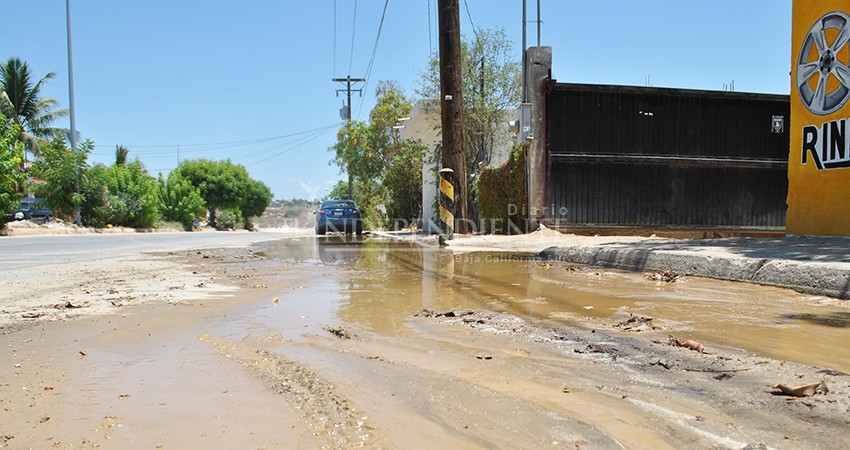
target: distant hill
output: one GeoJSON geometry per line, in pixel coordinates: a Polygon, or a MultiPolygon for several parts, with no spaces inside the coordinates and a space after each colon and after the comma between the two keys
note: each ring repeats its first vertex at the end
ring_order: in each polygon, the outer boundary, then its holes
{"type": "Polygon", "coordinates": [[[312,228],[315,224],[315,211],[318,207],[318,202],[311,202],[307,200],[275,200],[266,210],[260,218],[254,219],[254,223],[261,228],[312,228]]]}

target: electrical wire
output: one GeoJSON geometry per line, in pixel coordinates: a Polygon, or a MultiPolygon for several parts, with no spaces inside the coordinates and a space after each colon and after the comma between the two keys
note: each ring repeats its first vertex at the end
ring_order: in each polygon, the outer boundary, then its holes
{"type": "Polygon", "coordinates": [[[332,78],[336,78],[337,47],[337,4],[336,0],[334,0],[333,7],[333,69],[332,78]]]}
{"type": "MultiPolygon", "coordinates": [[[[384,5],[380,22],[375,42],[369,63],[367,67],[363,91],[367,91],[368,86],[377,52],[387,11],[389,0],[385,0],[385,5],[384,5]]],[[[358,108],[357,118],[359,119],[364,101],[362,97],[358,108]]]]}
{"type": "Polygon", "coordinates": [[[467,0],[463,0],[466,9],[467,15],[473,31],[473,33],[475,37],[477,43],[479,40],[479,38],[476,27],[474,23],[472,18],[470,9],[468,5],[467,0]]]}
{"type": "Polygon", "coordinates": [[[432,30],[431,7],[431,0],[427,0],[428,20],[428,25],[429,47],[429,53],[433,53],[432,30]]]}
{"type": "MultiPolygon", "coordinates": [[[[183,144],[136,145],[123,145],[132,150],[134,154],[148,155],[167,154],[172,154],[179,147],[181,153],[192,153],[226,149],[230,148],[245,147],[265,143],[328,130],[338,127],[338,123],[335,123],[312,129],[271,137],[209,143],[183,144]],[[173,149],[167,150],[139,151],[136,149],[173,149]]],[[[107,156],[114,153],[110,152],[92,152],[92,155],[103,156],[107,156]]],[[[114,148],[116,145],[95,145],[95,148],[104,148],[102,147],[114,148]]]]}
{"type": "Polygon", "coordinates": [[[350,60],[348,74],[350,75],[351,73],[355,43],[356,20],[357,12],[357,4],[359,3],[355,0],[354,7],[353,21],[352,28],[351,48],[350,55],[350,60]]]}
{"type": "Polygon", "coordinates": [[[259,164],[263,163],[287,153],[296,149],[323,136],[333,130],[326,130],[322,132],[319,132],[311,136],[302,139],[301,141],[282,151],[274,154],[268,157],[254,162],[250,164],[246,164],[246,168],[255,166],[259,164]]]}

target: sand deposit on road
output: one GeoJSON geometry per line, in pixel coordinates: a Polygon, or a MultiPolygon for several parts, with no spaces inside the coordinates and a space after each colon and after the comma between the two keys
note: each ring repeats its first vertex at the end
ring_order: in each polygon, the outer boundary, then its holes
{"type": "MultiPolygon", "coordinates": [[[[36,277],[34,292],[4,293],[3,347],[0,351],[0,445],[15,448],[210,448],[745,448],[833,448],[849,446],[850,378],[838,372],[749,354],[742,350],[703,341],[705,354],[671,344],[668,334],[687,339],[675,330],[659,330],[624,315],[557,322],[482,309],[437,308],[396,316],[381,312],[422,283],[412,271],[406,284],[381,287],[391,266],[354,265],[349,248],[342,246],[330,261],[267,256],[263,248],[186,251],[88,263],[76,269],[46,266],[36,277]],[[830,391],[802,398],[772,395],[773,384],[791,385],[824,380],[830,391]],[[356,308],[371,308],[380,324],[368,324],[356,308]],[[327,305],[346,310],[337,315],[327,305]],[[349,303],[356,293],[361,305],[349,303]]],[[[469,295],[470,277],[449,272],[432,281],[458,301],[469,295]]],[[[314,250],[315,243],[283,242],[284,248],[314,250]]]]}

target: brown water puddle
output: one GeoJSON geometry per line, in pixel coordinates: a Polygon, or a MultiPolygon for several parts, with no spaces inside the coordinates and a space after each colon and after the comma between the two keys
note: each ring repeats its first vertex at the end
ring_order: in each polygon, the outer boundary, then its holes
{"type": "Polygon", "coordinates": [[[841,345],[850,335],[844,303],[773,288],[695,278],[667,284],[653,283],[636,274],[541,261],[529,255],[478,253],[459,255],[404,243],[328,237],[283,240],[270,244],[263,254],[288,269],[273,283],[273,296],[245,307],[243,301],[158,307],[146,312],[63,323],[59,334],[35,328],[14,335],[15,366],[5,387],[11,411],[6,425],[15,430],[14,446],[127,448],[133,446],[176,448],[223,447],[315,448],[362,441],[372,448],[555,448],[592,443],[594,448],[676,448],[692,438],[693,417],[699,413],[704,422],[732,423],[724,413],[695,409],[693,401],[664,390],[662,397],[649,399],[637,387],[620,396],[618,379],[591,359],[570,359],[546,349],[518,344],[508,335],[486,335],[410,318],[424,309],[485,309],[506,312],[534,320],[595,326],[618,321],[626,312],[651,316],[673,334],[715,345],[741,346],[751,352],[850,372],[850,354],[841,345]],[[345,341],[328,333],[327,327],[345,327],[365,336],[345,341]],[[679,421],[659,422],[665,415],[685,417],[679,421]]]}
{"type": "Polygon", "coordinates": [[[434,248],[423,248],[413,244],[370,239],[328,237],[319,239],[283,240],[271,244],[264,254],[285,264],[314,264],[328,271],[318,284],[291,288],[280,293],[280,306],[263,305],[251,316],[262,324],[284,329],[292,340],[305,333],[320,332],[318,324],[355,323],[375,332],[390,335],[410,332],[403,323],[422,309],[440,310],[454,308],[487,309],[512,313],[525,318],[550,320],[564,323],[578,323],[590,319],[617,322],[629,313],[654,317],[654,322],[678,337],[705,341],[709,352],[711,344],[738,347],[757,354],[850,372],[850,347],[835,344],[850,341],[850,303],[823,297],[814,297],[783,289],[693,277],[670,283],[652,282],[640,274],[539,260],[531,255],[512,255],[493,253],[454,254],[434,248]],[[291,317],[300,317],[302,322],[292,323],[291,317]]]}

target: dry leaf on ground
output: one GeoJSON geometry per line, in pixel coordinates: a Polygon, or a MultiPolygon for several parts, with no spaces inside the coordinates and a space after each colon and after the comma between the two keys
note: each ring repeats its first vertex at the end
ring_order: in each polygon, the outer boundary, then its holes
{"type": "Polygon", "coordinates": [[[795,386],[788,386],[783,384],[779,384],[774,386],[775,391],[771,392],[775,395],[785,395],[795,397],[810,397],[816,394],[825,394],[829,391],[824,381],[819,381],[821,382],[795,386]]]}

